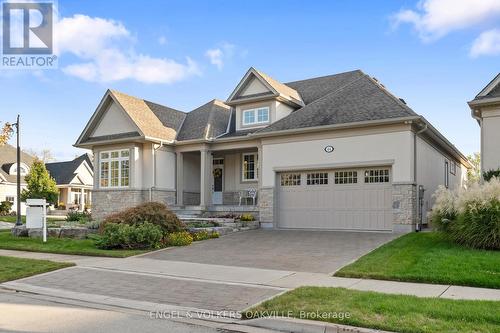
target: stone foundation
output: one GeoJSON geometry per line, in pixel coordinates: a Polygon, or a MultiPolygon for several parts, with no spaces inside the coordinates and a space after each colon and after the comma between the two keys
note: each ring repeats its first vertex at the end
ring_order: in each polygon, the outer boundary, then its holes
{"type": "Polygon", "coordinates": [[[392,202],[393,214],[393,232],[397,233],[414,231],[417,220],[417,188],[415,184],[393,184],[392,202]]]}
{"type": "Polygon", "coordinates": [[[198,192],[183,192],[183,205],[199,205],[200,203],[200,193],[198,192]]]}
{"type": "MultiPolygon", "coordinates": [[[[92,201],[92,217],[97,220],[101,220],[106,216],[140,204],[146,202],[150,201],[150,190],[131,190],[93,190],[92,201]]],[[[156,189],[151,191],[151,200],[157,202],[163,203],[170,207],[176,204],[176,191],[160,190],[156,189]]]]}
{"type": "Polygon", "coordinates": [[[259,217],[262,227],[266,228],[274,226],[274,199],[275,197],[274,192],[274,188],[261,188],[258,195],[259,199],[258,205],[259,209],[259,217]]]}
{"type": "Polygon", "coordinates": [[[176,204],[176,191],[160,190],[152,190],[152,201],[164,203],[167,207],[171,207],[176,204]]]}
{"type": "Polygon", "coordinates": [[[139,190],[93,190],[92,195],[92,217],[97,220],[101,220],[106,216],[118,212],[127,208],[133,207],[142,203],[145,201],[149,194],[147,191],[139,190]]]}

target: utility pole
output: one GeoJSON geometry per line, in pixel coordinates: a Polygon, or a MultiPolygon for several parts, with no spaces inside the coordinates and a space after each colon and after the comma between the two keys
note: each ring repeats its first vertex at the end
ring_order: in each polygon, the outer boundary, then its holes
{"type": "Polygon", "coordinates": [[[17,213],[16,226],[21,226],[22,224],[21,213],[21,160],[20,137],[20,117],[18,114],[17,118],[17,122],[12,126],[16,126],[17,142],[17,173],[16,171],[17,179],[17,213]]]}

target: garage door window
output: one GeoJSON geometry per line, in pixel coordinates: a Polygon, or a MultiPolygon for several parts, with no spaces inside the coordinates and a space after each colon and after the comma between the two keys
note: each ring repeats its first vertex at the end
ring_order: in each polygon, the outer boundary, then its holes
{"type": "Polygon", "coordinates": [[[389,169],[374,169],[370,170],[366,170],[365,173],[365,183],[386,183],[390,182],[389,175],[389,169]]]}
{"type": "Polygon", "coordinates": [[[300,186],[301,184],[301,177],[300,173],[289,173],[287,174],[281,174],[281,186],[300,186]]]}
{"type": "Polygon", "coordinates": [[[358,180],[357,171],[336,171],[334,175],[334,180],[335,184],[356,184],[358,180]]]}
{"type": "Polygon", "coordinates": [[[308,173],[307,176],[307,185],[324,185],[328,184],[328,173],[308,173]]]}

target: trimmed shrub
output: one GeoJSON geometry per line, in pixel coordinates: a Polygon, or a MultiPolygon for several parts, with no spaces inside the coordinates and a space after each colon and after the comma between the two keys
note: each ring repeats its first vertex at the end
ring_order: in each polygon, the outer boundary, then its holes
{"type": "Polygon", "coordinates": [[[101,233],[106,224],[110,223],[134,225],[138,225],[147,222],[151,223],[160,227],[164,236],[170,233],[177,232],[185,230],[185,226],[177,217],[173,212],[168,209],[166,205],[156,202],[148,202],[125,210],[121,212],[107,216],[99,228],[101,233]]]}
{"type": "Polygon", "coordinates": [[[127,249],[136,249],[159,248],[161,244],[162,232],[160,227],[147,222],[139,225],[135,225],[108,223],[104,226],[101,235],[96,240],[96,245],[98,248],[109,249],[114,249],[118,248],[127,249]]]}
{"type": "Polygon", "coordinates": [[[210,238],[219,238],[220,236],[220,234],[218,232],[214,231],[210,234],[209,233],[210,238]]]}
{"type": "Polygon", "coordinates": [[[496,169],[498,170],[489,170],[484,172],[483,175],[483,179],[486,181],[490,181],[492,178],[497,177],[495,178],[500,178],[500,169],[496,169]]]}
{"type": "Polygon", "coordinates": [[[179,231],[181,232],[176,232],[168,234],[167,239],[167,241],[168,245],[175,246],[184,246],[189,245],[193,242],[193,238],[191,234],[189,232],[185,231],[179,231]]]}
{"type": "Polygon", "coordinates": [[[432,222],[437,228],[445,233],[454,241],[460,244],[476,248],[487,249],[500,249],[500,179],[493,177],[490,181],[483,184],[474,184],[469,188],[455,191],[451,191],[441,188],[435,194],[436,202],[430,217],[432,222]]]}
{"type": "Polygon", "coordinates": [[[9,201],[3,201],[1,202],[0,203],[0,215],[7,215],[10,213],[13,203],[9,201]]]}
{"type": "Polygon", "coordinates": [[[253,215],[251,214],[242,214],[240,218],[240,221],[246,222],[249,221],[254,221],[255,219],[253,215]]]}
{"type": "Polygon", "coordinates": [[[78,222],[84,224],[91,221],[91,214],[87,212],[81,212],[75,211],[73,212],[68,212],[66,219],[66,221],[73,222],[78,222]]]}

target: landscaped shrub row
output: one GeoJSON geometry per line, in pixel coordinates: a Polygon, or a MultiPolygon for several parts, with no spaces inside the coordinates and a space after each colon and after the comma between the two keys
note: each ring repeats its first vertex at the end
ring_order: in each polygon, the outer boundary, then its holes
{"type": "Polygon", "coordinates": [[[126,210],[108,217],[100,224],[99,229],[100,235],[97,239],[96,243],[98,247],[107,249],[118,248],[136,249],[153,248],[158,248],[162,246],[183,246],[188,245],[195,241],[220,237],[217,232],[200,231],[190,233],[182,222],[163,204],[154,202],[150,202],[126,210]]]}
{"type": "Polygon", "coordinates": [[[439,188],[434,195],[436,200],[435,204],[431,213],[431,223],[440,231],[444,232],[457,243],[476,248],[489,249],[500,249],[500,180],[494,177],[490,181],[483,184],[473,184],[470,188],[451,191],[443,187],[439,188]]]}
{"type": "Polygon", "coordinates": [[[96,240],[96,247],[104,249],[114,249],[118,248],[127,249],[135,249],[160,248],[163,235],[161,228],[151,223],[146,222],[144,223],[135,225],[108,223],[105,225],[101,234],[96,240]]]}
{"type": "Polygon", "coordinates": [[[178,232],[184,230],[185,226],[172,211],[169,210],[164,204],[156,202],[148,202],[125,210],[123,211],[109,216],[101,223],[100,230],[102,232],[106,224],[109,223],[136,225],[144,223],[146,221],[160,227],[164,236],[170,233],[178,232]]]}

